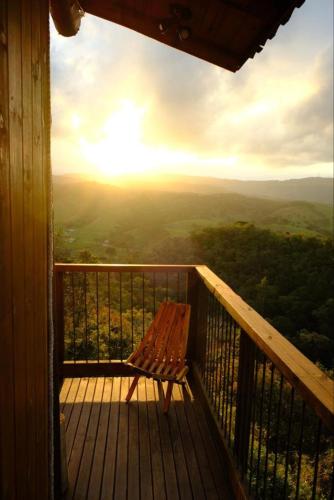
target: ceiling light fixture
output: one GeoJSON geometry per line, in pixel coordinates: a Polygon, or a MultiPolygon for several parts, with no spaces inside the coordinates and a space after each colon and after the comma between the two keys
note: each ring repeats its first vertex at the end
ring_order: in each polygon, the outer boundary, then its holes
{"type": "Polygon", "coordinates": [[[184,41],[188,39],[191,35],[191,31],[189,27],[184,25],[185,22],[189,22],[191,20],[192,16],[191,10],[187,7],[177,4],[170,4],[170,15],[166,18],[160,21],[158,27],[161,34],[165,35],[169,32],[173,32],[176,33],[180,41],[184,41]]]}

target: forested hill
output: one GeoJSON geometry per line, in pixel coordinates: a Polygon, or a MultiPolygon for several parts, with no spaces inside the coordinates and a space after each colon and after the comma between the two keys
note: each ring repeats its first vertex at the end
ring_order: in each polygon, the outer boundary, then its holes
{"type": "Polygon", "coordinates": [[[249,197],[233,193],[224,193],[207,195],[194,193],[182,193],[143,191],[136,191],[90,182],[68,182],[62,183],[54,182],[54,210],[56,230],[62,233],[62,245],[74,258],[76,253],[84,249],[88,249],[100,258],[113,254],[114,258],[120,261],[128,260],[132,252],[141,260],[146,257],[143,253],[151,249],[158,243],[171,236],[186,236],[194,230],[206,227],[217,227],[222,224],[233,223],[238,221],[256,224],[257,226],[285,233],[300,233],[311,236],[329,236],[331,232],[331,209],[328,205],[316,204],[299,201],[281,201],[249,197]]]}
{"type": "MultiPolygon", "coordinates": [[[[132,190],[147,190],[177,192],[190,192],[204,194],[210,194],[226,192],[261,198],[295,201],[297,200],[318,203],[333,204],[333,178],[320,178],[322,177],[284,180],[249,181],[195,176],[168,174],[158,174],[154,176],[150,175],[141,174],[139,175],[123,176],[115,178],[110,182],[119,187],[126,187],[132,190]]],[[[54,176],[54,183],[59,184],[88,181],[84,177],[72,175],[54,176]]]]}

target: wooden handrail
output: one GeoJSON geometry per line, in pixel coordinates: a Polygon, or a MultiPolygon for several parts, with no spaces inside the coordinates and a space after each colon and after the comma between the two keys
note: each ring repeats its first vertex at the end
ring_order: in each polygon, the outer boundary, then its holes
{"type": "Polygon", "coordinates": [[[261,350],[274,364],[304,399],[314,410],[330,430],[334,431],[334,382],[312,362],[307,358],[289,341],[252,308],[223,281],[205,265],[196,266],[197,274],[208,289],[261,350]]]}
{"type": "Polygon", "coordinates": [[[57,263],[53,265],[55,272],[126,272],[192,272],[196,267],[195,265],[172,265],[138,264],[89,264],[57,263]]]}

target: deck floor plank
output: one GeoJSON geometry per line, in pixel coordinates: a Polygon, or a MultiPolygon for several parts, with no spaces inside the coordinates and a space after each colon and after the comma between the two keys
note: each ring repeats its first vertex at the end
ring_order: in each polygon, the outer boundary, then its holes
{"type": "Polygon", "coordinates": [[[140,458],[139,462],[140,466],[140,485],[141,499],[152,500],[153,498],[153,489],[151,455],[151,445],[150,440],[148,416],[146,392],[146,381],[144,377],[140,377],[138,384],[138,400],[142,403],[138,404],[139,410],[139,450],[140,458]]]}
{"type": "Polygon", "coordinates": [[[205,497],[204,489],[202,481],[201,472],[196,457],[191,434],[185,414],[184,407],[183,395],[178,386],[175,386],[175,390],[173,392],[173,405],[174,405],[177,417],[178,428],[181,435],[184,453],[188,470],[188,474],[191,482],[192,493],[195,500],[203,500],[205,497]]]}
{"type": "Polygon", "coordinates": [[[156,407],[160,434],[160,438],[162,453],[165,475],[165,482],[167,498],[170,500],[179,500],[179,494],[174,459],[173,447],[171,441],[168,421],[171,417],[171,414],[166,415],[162,412],[162,408],[164,397],[164,392],[166,395],[167,384],[163,385],[160,383],[154,385],[156,403],[156,407]]]}
{"type": "Polygon", "coordinates": [[[97,378],[90,378],[88,381],[87,387],[82,405],[78,424],[68,464],[68,472],[69,478],[74,479],[69,482],[69,486],[67,494],[67,498],[75,498],[75,492],[81,461],[86,440],[87,431],[91,413],[92,403],[94,396],[97,378]]]}
{"type": "Polygon", "coordinates": [[[154,386],[151,380],[146,380],[146,391],[148,414],[151,449],[152,478],[153,480],[153,495],[154,499],[158,499],[160,494],[160,500],[165,500],[166,498],[164,469],[163,464],[160,437],[159,426],[157,416],[157,412],[155,395],[154,386]]]}
{"type": "Polygon", "coordinates": [[[210,466],[205,449],[205,444],[201,438],[200,429],[199,429],[197,417],[194,411],[194,406],[192,398],[189,396],[189,392],[180,386],[177,387],[183,393],[184,409],[188,425],[192,438],[193,445],[202,478],[202,482],[205,492],[205,498],[210,499],[217,498],[218,493],[215,485],[210,466]]]}
{"type": "Polygon", "coordinates": [[[69,379],[64,381],[60,397],[60,404],[66,419],[66,437],[69,479],[69,488],[64,498],[75,500],[157,500],[170,499],[227,500],[232,497],[226,487],[221,457],[207,423],[205,415],[200,403],[193,396],[189,388],[185,392],[176,384],[173,389],[171,406],[167,415],[162,413],[162,396],[157,384],[150,379],[141,378],[132,400],[129,404],[124,403],[131,379],[118,377],[110,378],[97,378],[69,379]]]}
{"type": "Polygon", "coordinates": [[[65,378],[67,379],[64,379],[61,389],[62,397],[62,402],[60,405],[60,412],[63,412],[67,399],[72,383],[73,379],[65,378]]]}
{"type": "MultiPolygon", "coordinates": [[[[191,484],[188,471],[186,458],[184,452],[182,438],[178,425],[176,412],[174,404],[171,404],[168,416],[168,420],[173,450],[174,459],[177,478],[180,499],[185,500],[192,500],[193,497],[192,492],[191,484]]],[[[175,399],[177,388],[174,384],[172,395],[172,399],[175,399]]]]}
{"type": "MultiPolygon", "coordinates": [[[[71,419],[71,415],[74,408],[74,404],[76,400],[76,398],[80,383],[80,379],[76,378],[77,379],[70,379],[71,381],[71,386],[67,395],[66,400],[62,399],[61,407],[65,417],[65,425],[67,431],[68,427],[68,426],[71,419]]],[[[60,393],[63,395],[63,392],[60,393]]]]}
{"type": "Polygon", "coordinates": [[[111,378],[104,378],[104,383],[100,415],[96,437],[96,442],[88,490],[87,499],[92,500],[99,500],[102,481],[105,457],[107,441],[107,435],[109,423],[109,417],[111,405],[110,406],[113,382],[111,378]]]}
{"type": "MultiPolygon", "coordinates": [[[[128,440],[128,498],[132,500],[140,500],[140,484],[139,461],[139,437],[138,392],[138,387],[137,387],[132,397],[131,404],[128,405],[128,417],[129,421],[128,440]]],[[[133,379],[131,378],[129,382],[131,384],[133,379]]]]}
{"type": "Polygon", "coordinates": [[[129,406],[125,402],[125,398],[128,391],[128,378],[121,378],[120,398],[119,419],[119,423],[117,445],[117,451],[116,470],[114,499],[126,500],[127,496],[127,480],[128,448],[128,433],[129,423],[128,414],[129,406]]]}
{"type": "MultiPolygon", "coordinates": [[[[88,383],[88,379],[78,379],[78,384],[77,390],[71,403],[71,408],[70,415],[68,419],[68,423],[66,427],[66,438],[67,460],[69,464],[72,451],[73,444],[75,439],[78,425],[85,395],[88,383]]],[[[65,416],[65,423],[66,421],[66,412],[64,412],[65,416]]]]}
{"type": "Polygon", "coordinates": [[[119,416],[120,394],[120,378],[116,377],[113,380],[112,394],[110,408],[110,412],[107,436],[107,443],[101,490],[101,500],[110,500],[113,498],[115,477],[116,463],[117,455],[116,457],[119,416]]]}
{"type": "Polygon", "coordinates": [[[87,430],[78,475],[77,482],[76,480],[75,498],[79,500],[85,500],[86,498],[93,458],[94,453],[99,420],[100,416],[102,396],[104,387],[104,378],[98,378],[96,382],[95,390],[91,407],[90,417],[87,423],[87,430]]]}

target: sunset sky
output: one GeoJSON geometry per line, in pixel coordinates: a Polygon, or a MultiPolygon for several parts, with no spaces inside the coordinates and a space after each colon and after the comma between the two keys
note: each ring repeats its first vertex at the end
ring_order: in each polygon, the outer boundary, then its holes
{"type": "Polygon", "coordinates": [[[70,39],[59,36],[51,23],[52,96],[52,161],[54,174],[83,173],[99,178],[111,178],[116,175],[144,172],[166,172],[240,179],[278,179],[333,175],[333,0],[306,0],[305,4],[295,11],[288,24],[280,28],[275,38],[267,43],[263,51],[250,60],[235,74],[176,50],[113,23],[87,15],[83,18],[79,35],[70,39]]]}

